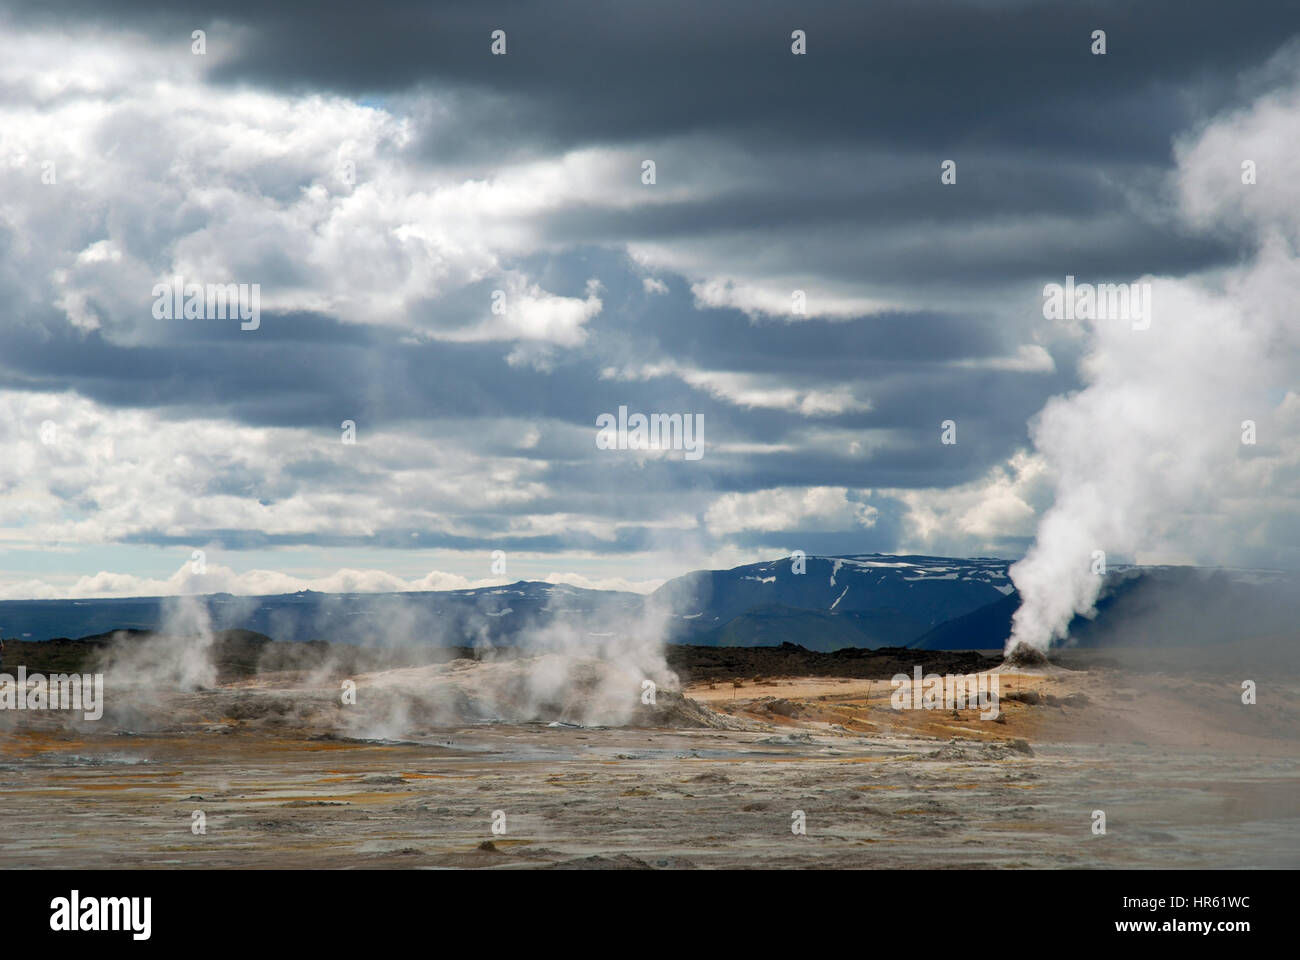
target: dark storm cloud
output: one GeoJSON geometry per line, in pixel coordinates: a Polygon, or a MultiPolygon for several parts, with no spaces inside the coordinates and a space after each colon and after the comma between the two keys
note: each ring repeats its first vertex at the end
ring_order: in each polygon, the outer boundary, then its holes
{"type": "MultiPolygon", "coordinates": [[[[550,371],[506,364],[502,343],[413,343],[389,329],[350,325],[315,314],[266,315],[255,335],[217,321],[176,321],[166,345],[126,347],[68,329],[51,317],[44,326],[0,329],[5,384],[58,391],[70,388],[110,407],[144,407],[174,418],[226,416],[248,425],[308,428],[319,440],[303,437],[276,478],[224,463],[197,494],[246,496],[271,504],[307,488],[360,495],[383,487],[385,470],[419,465],[428,455],[414,441],[472,448],[476,454],[538,461],[547,495],[455,515],[475,536],[449,534],[416,519],[404,530],[378,529],[371,534],[268,534],[253,530],[139,531],[128,542],[168,546],[213,542],[234,550],[286,546],[478,549],[486,543],[509,550],[583,549],[599,554],[632,553],[652,546],[657,535],[645,519],[707,506],[710,496],[790,486],[945,486],[975,480],[1026,441],[1025,422],[1065,382],[1061,376],[948,367],[954,361],[1000,356],[1008,346],[994,319],[919,312],[849,320],[753,321],[731,309],[694,310],[680,283],[670,296],[646,295],[621,256],[588,250],[550,261],[544,279],[565,291],[594,269],[609,282],[612,305],[593,321],[590,349],[561,357],[550,371]],[[872,409],[810,419],[788,410],[738,407],[670,376],[622,382],[601,377],[605,341],[641,343],[641,359],[669,358],[690,367],[770,376],[777,384],[813,388],[841,378],[855,384],[872,409]],[[595,417],[623,405],[633,410],[703,413],[710,445],[789,444],[791,450],[736,455],[714,452],[696,464],[673,457],[641,463],[595,450],[595,417]],[[555,513],[579,515],[621,524],[612,539],[578,531],[542,536],[516,535],[504,529],[509,518],[555,513]],[[811,430],[888,430],[879,447],[868,454],[808,448],[811,430]],[[320,456],[318,444],[336,440],[342,419],[357,420],[367,460],[342,464],[320,456]],[[518,430],[492,431],[498,418],[541,425],[535,447],[520,449],[518,430]],[[954,447],[937,443],[941,420],[958,417],[962,443],[954,447]],[[402,435],[382,442],[374,433],[400,426],[402,435]],[[559,422],[580,429],[564,434],[546,424],[559,422]]],[[[418,514],[429,504],[399,497],[390,504],[418,514]]],[[[869,535],[874,545],[895,528],[885,524],[869,535]]]]}
{"type": "MultiPolygon", "coordinates": [[[[938,408],[954,406],[954,396],[974,380],[986,389],[992,380],[1032,382],[1030,407],[1060,383],[1055,378],[943,369],[949,362],[992,358],[1014,352],[1015,342],[1002,335],[997,316],[960,316],[917,311],[846,320],[817,319],[753,321],[733,309],[695,309],[681,287],[668,296],[647,295],[621,258],[591,253],[554,258],[547,279],[561,290],[595,271],[606,280],[611,304],[592,322],[590,348],[560,357],[549,371],[505,362],[502,343],[411,342],[406,335],[386,328],[360,326],[313,314],[266,314],[257,332],[242,332],[236,323],[210,320],[168,320],[168,343],[129,347],[71,329],[62,319],[47,315],[43,324],[0,326],[0,383],[59,391],[73,385],[84,395],[111,406],[171,407],[186,415],[225,415],[250,424],[306,427],[362,417],[372,425],[433,417],[525,416],[594,426],[595,415],[625,402],[643,410],[670,407],[706,412],[741,440],[771,435],[802,422],[796,415],[725,407],[705,392],[670,377],[629,382],[600,378],[603,363],[670,358],[688,368],[774,375],[805,387],[841,380],[866,383],[878,413],[893,423],[901,418],[891,407],[929,397],[938,408]],[[906,377],[930,372],[942,383],[917,380],[911,393],[906,377]],[[761,419],[748,430],[741,424],[754,416],[761,419]]],[[[856,417],[851,421],[866,426],[876,417],[856,417]]]]}
{"type": "MultiPolygon", "coordinates": [[[[1241,72],[1258,65],[1300,28],[1300,2],[1270,4],[1269,15],[1231,15],[1210,0],[1072,5],[1027,2],[729,3],[319,3],[125,0],[115,3],[9,3],[15,22],[145,32],[188,58],[191,29],[207,29],[212,83],[298,93],[332,92],[413,118],[420,163],[486,179],[506,160],[592,146],[658,144],[660,183],[688,178],[700,195],[681,202],[547,207],[521,224],[544,238],[537,253],[501,262],[558,295],[581,299],[587,279],[600,278],[604,305],[579,346],[541,347],[536,361],[511,355],[516,343],[434,340],[471,329],[501,277],[491,275],[416,306],[408,330],[363,325],[354,317],[266,311],[255,335],[230,324],[171,322],[135,346],[107,330],[85,334],[45,307],[6,297],[17,321],[0,325],[0,386],[55,392],[71,389],[113,409],[149,408],[168,418],[226,417],[247,425],[308,428],[335,439],[342,419],[356,420],[363,437],[398,426],[408,439],[533,462],[548,492],[533,499],[454,514],[477,538],[423,526],[375,529],[373,535],[272,534],[226,529],[134,532],[127,541],[178,546],[211,540],[237,550],[291,545],[474,549],[642,551],[656,543],[650,520],[675,510],[703,511],[712,496],[788,487],[944,488],[977,480],[1028,442],[1026,423],[1048,398],[1076,387],[1074,344],[1052,344],[1052,371],[997,369],[1041,322],[1039,285],[1071,273],[1100,282],[1199,269],[1240,256],[1229,240],[1188,234],[1133,201],[1157,206],[1174,136],[1233,100],[1241,72]],[[830,289],[958,290],[968,307],[896,309],[861,317],[775,318],[698,305],[688,276],[651,269],[670,292],[649,295],[626,251],[630,243],[708,251],[713,260],[801,281],[813,304],[830,289]],[[702,462],[632,462],[595,451],[595,417],[622,405],[634,410],[703,413],[711,451],[702,462]],[[844,386],[869,408],[810,416],[770,406],[750,406],[681,377],[696,372],[752,376],[756,391],[844,386]],[[611,538],[575,531],[537,536],[511,534],[512,518],[565,512],[622,524],[611,538]],[[818,433],[870,431],[867,451],[828,449],[818,433]],[[939,186],[939,162],[958,160],[958,188],[939,186]],[[1100,26],[1109,35],[1106,57],[1089,55],[1089,34],[1100,26]],[[790,30],[808,31],[809,56],[790,56],[790,30]],[[489,33],[507,30],[509,55],[489,55],[489,33]],[[792,450],[727,454],[727,445],[788,445],[792,450]],[[957,420],[960,443],[940,445],[940,422],[957,420]],[[520,446],[514,424],[538,424],[536,443],[520,446]],[[727,160],[709,174],[693,164],[716,155],[727,160]],[[226,23],[238,30],[239,46],[227,49],[226,23]]],[[[228,467],[201,492],[280,500],[305,487],[360,492],[386,469],[419,459],[401,445],[371,449],[384,466],[341,464],[322,456],[306,438],[273,481],[228,467]]],[[[884,498],[870,531],[790,531],[813,552],[846,553],[893,547],[903,526],[901,506],[884,498]]],[[[260,169],[249,189],[289,204],[312,180],[288,164],[260,169]]],[[[125,227],[125,245],[152,251],[194,228],[165,218],[125,227]]],[[[142,152],[167,130],[139,128],[126,116],[101,130],[102,143],[142,152]]],[[[267,288],[310,280],[288,251],[269,249],[260,265],[267,288]]],[[[26,288],[11,252],[22,246],[0,221],[0,296],[26,288]]],[[[739,546],[768,546],[770,535],[750,532],[730,538],[739,546]]],[[[90,210],[85,242],[94,242],[104,213],[90,210]]],[[[415,495],[395,494],[395,505],[420,507],[415,495]]]]}
{"type": "Polygon", "coordinates": [[[216,79],[362,96],[403,91],[422,84],[496,93],[522,105],[510,113],[512,139],[523,133],[569,143],[640,139],[703,129],[743,130],[774,140],[790,137],[920,144],[937,149],[963,141],[1090,151],[1102,156],[1159,158],[1197,107],[1221,105],[1237,72],[1262,60],[1300,26],[1300,7],[1292,1],[1268,4],[1267,15],[1229,15],[1213,0],[1173,0],[1136,5],[1118,0],[1085,4],[890,0],[865,6],[831,2],[737,2],[703,4],[681,0],[642,5],[589,2],[376,2],[367,4],[238,0],[124,0],[111,5],[35,1],[12,4],[23,19],[94,22],[171,36],[186,50],[190,29],[206,25],[214,50],[221,43],[219,24],[228,22],[255,30],[216,79]],[[1087,37],[1098,26],[1109,32],[1106,59],[1090,57],[1087,37]],[[507,57],[488,56],[489,33],[500,27],[510,35],[507,57]],[[790,30],[808,31],[809,56],[789,56],[790,30]],[[1190,105],[1179,91],[1198,83],[1202,104],[1190,105]]]}
{"type": "Polygon", "coordinates": [[[873,502],[879,511],[872,526],[845,531],[797,530],[773,532],[745,531],[732,535],[731,540],[738,546],[749,549],[770,551],[787,544],[791,549],[801,549],[809,556],[838,556],[892,551],[902,532],[901,510],[895,502],[881,499],[873,502]]]}

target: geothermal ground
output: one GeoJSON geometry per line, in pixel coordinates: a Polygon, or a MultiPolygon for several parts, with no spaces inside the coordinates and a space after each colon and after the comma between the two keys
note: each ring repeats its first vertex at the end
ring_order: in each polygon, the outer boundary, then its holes
{"type": "MultiPolygon", "coordinates": [[[[544,718],[530,723],[483,715],[508,709],[530,660],[504,665],[464,660],[357,676],[357,704],[383,703],[383,710],[348,714],[337,702],[335,679],[277,672],[221,684],[209,690],[153,698],[99,724],[12,713],[0,733],[0,865],[7,867],[483,868],[994,867],[1300,867],[1297,682],[1282,696],[1274,678],[1268,703],[1244,706],[1237,681],[1149,663],[1138,669],[1075,656],[1070,670],[999,674],[1002,722],[979,719],[978,710],[894,710],[889,677],[755,676],[697,680],[624,718],[628,726],[577,726],[608,707],[582,698],[527,704],[544,718]],[[425,690],[442,683],[437,702],[464,714],[430,713],[393,691],[425,690]],[[1092,832],[1096,810],[1105,811],[1105,835],[1092,832]],[[798,810],[806,821],[806,834],[791,831],[798,810]],[[200,810],[207,832],[193,831],[200,810]]],[[[716,653],[701,654],[699,674],[716,673],[716,653]]],[[[600,681],[600,668],[587,664],[589,684],[600,681]]]]}

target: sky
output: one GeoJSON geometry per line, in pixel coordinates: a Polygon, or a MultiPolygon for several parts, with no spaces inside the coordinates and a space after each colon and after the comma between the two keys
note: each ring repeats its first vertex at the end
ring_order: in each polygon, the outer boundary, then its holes
{"type": "MultiPolygon", "coordinates": [[[[1061,449],[1034,435],[1040,412],[1096,380],[1089,325],[1044,315],[1044,285],[1065,282],[1213,285],[1234,277],[1277,237],[1293,253],[1300,185],[1277,172],[1241,201],[1238,145],[1249,138],[1290,165],[1300,113],[1300,4],[1287,0],[1232,9],[1201,1],[1070,3],[1017,0],[588,3],[436,2],[0,2],[0,598],[438,589],[530,578],[643,591],[691,569],[726,567],[787,554],[911,553],[1021,558],[1060,491],[1061,449]],[[597,419],[620,409],[701,419],[703,451],[600,449],[597,419]],[[257,284],[257,329],[230,317],[158,317],[156,284],[257,284]]],[[[1211,503],[1187,501],[1165,526],[1199,535],[1153,537],[1121,559],[1300,569],[1300,407],[1288,370],[1269,382],[1268,409],[1222,411],[1233,427],[1248,415],[1273,428],[1238,464],[1243,485],[1211,503]]],[[[1160,487],[1159,465],[1137,463],[1131,484],[1160,487]]]]}

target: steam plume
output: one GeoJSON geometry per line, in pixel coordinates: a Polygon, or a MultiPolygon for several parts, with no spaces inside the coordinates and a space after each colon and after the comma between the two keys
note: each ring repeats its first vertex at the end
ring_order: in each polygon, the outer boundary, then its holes
{"type": "MultiPolygon", "coordinates": [[[[1092,615],[1104,579],[1095,573],[1094,550],[1113,557],[1172,554],[1189,561],[1229,565],[1250,557],[1255,535],[1289,495],[1283,470],[1296,459],[1292,439],[1300,401],[1293,389],[1299,351],[1295,305],[1299,300],[1300,168],[1291,133],[1300,126],[1300,90],[1295,87],[1259,98],[1248,110],[1222,118],[1176,146],[1178,166],[1172,186],[1179,216],[1193,227],[1237,231],[1250,254],[1239,266],[1193,279],[1140,278],[1152,284],[1150,327],[1142,330],[1126,319],[1095,322],[1082,368],[1086,389],[1050,401],[1031,426],[1033,441],[1054,474],[1056,501],[1041,519],[1035,544],[1010,573],[1022,599],[1006,649],[1025,643],[1042,650],[1065,635],[1075,614],[1092,615]],[[1258,445],[1242,442],[1247,420],[1254,422],[1258,445]],[[1244,183],[1247,160],[1257,169],[1257,183],[1244,183]]],[[[1294,46],[1285,54],[1293,68],[1300,59],[1294,46]]]]}

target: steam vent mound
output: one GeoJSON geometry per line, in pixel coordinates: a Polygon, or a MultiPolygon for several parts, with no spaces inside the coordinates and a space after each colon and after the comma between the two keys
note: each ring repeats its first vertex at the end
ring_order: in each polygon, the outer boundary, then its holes
{"type": "Polygon", "coordinates": [[[1006,667],[1031,668],[1047,668],[1052,666],[1045,654],[1036,648],[1022,642],[1016,645],[1006,656],[1001,666],[1006,667]]]}

